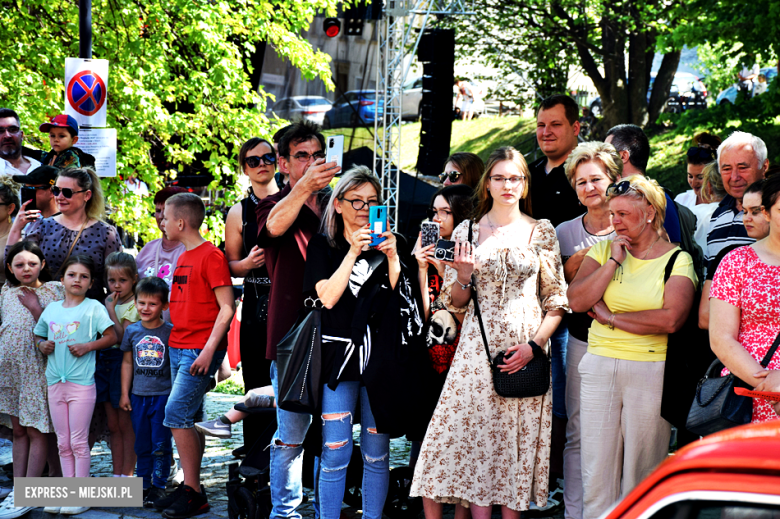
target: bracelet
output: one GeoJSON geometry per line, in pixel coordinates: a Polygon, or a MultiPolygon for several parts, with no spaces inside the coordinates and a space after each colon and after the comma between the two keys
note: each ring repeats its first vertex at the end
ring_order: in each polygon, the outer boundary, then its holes
{"type": "Polygon", "coordinates": [[[46,342],[46,339],[39,339],[36,344],[36,346],[39,350],[40,349],[40,345],[42,342],[46,342]]]}
{"type": "Polygon", "coordinates": [[[608,321],[608,325],[610,330],[614,330],[614,323],[615,315],[616,314],[612,313],[608,321]]]}
{"type": "Polygon", "coordinates": [[[465,283],[467,284],[460,283],[460,282],[456,277],[456,281],[460,286],[462,290],[466,290],[472,286],[471,282],[465,283]]]}
{"type": "Polygon", "coordinates": [[[534,354],[537,349],[541,350],[541,347],[533,340],[528,340],[527,342],[534,352],[534,354]]]}
{"type": "Polygon", "coordinates": [[[610,259],[609,257],[608,261],[611,260],[615,262],[618,266],[618,267],[622,267],[622,264],[615,259],[615,258],[610,256],[610,259]]]}

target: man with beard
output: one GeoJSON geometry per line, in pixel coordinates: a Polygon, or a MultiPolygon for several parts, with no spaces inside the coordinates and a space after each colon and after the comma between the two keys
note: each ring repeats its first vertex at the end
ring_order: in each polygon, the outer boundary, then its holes
{"type": "Polygon", "coordinates": [[[7,108],[0,108],[0,174],[9,175],[25,175],[30,171],[40,166],[42,164],[35,159],[22,154],[22,145],[24,134],[20,126],[20,120],[16,112],[7,108]]]}

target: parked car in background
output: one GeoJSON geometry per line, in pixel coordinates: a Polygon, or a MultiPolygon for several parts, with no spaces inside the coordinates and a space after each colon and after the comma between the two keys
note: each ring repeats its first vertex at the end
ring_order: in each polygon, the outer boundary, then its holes
{"type": "Polygon", "coordinates": [[[319,96],[294,96],[296,97],[285,98],[276,102],[271,109],[270,112],[280,118],[295,122],[305,119],[322,126],[325,113],[332,107],[331,103],[326,98],[319,96]]]}
{"type": "MultiPolygon", "coordinates": [[[[661,112],[668,113],[679,113],[691,109],[703,109],[707,107],[706,100],[708,93],[706,87],[700,79],[693,74],[685,72],[677,72],[674,77],[669,96],[661,112]]],[[[601,117],[602,113],[602,104],[599,96],[590,104],[590,109],[594,116],[601,117]]],[[[648,103],[651,95],[656,73],[652,73],[647,94],[648,103]]]]}
{"type": "Polygon", "coordinates": [[[343,127],[355,127],[364,124],[373,124],[376,118],[383,114],[382,108],[383,100],[377,100],[376,91],[372,90],[348,91],[336,100],[333,104],[330,110],[325,113],[322,125],[324,129],[343,127]]]}
{"type": "MultiPolygon", "coordinates": [[[[736,84],[724,90],[716,97],[716,104],[719,105],[726,103],[735,104],[738,92],[738,88],[736,84]]],[[[760,73],[766,76],[768,84],[772,82],[777,75],[777,67],[768,67],[760,70],[760,73]]]]}
{"type": "Polygon", "coordinates": [[[402,119],[417,120],[421,117],[421,108],[423,91],[422,84],[423,80],[421,76],[417,78],[409,81],[403,86],[402,115],[402,119]]]}
{"type": "Polygon", "coordinates": [[[601,519],[773,519],[780,517],[780,419],[730,429],[708,436],[681,449],[671,456],[623,499],[602,515],[601,519]]]}

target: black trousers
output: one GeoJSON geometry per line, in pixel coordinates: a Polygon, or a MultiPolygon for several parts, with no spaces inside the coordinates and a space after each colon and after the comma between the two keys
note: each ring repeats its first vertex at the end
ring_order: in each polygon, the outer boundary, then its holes
{"type": "MultiPolygon", "coordinates": [[[[240,332],[240,349],[243,379],[245,387],[245,392],[255,388],[271,385],[270,372],[271,361],[266,359],[267,331],[267,324],[257,320],[256,312],[259,298],[255,294],[255,287],[248,285],[245,287],[242,308],[240,332]]],[[[252,447],[267,425],[260,416],[249,415],[243,422],[244,445],[248,450],[252,447]]],[[[267,296],[269,287],[256,287],[260,300],[267,296]]]]}

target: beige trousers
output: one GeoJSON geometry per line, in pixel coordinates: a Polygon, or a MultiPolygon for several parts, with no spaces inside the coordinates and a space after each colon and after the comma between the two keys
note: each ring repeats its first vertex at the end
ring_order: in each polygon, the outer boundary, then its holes
{"type": "Polygon", "coordinates": [[[581,453],[583,493],[583,518],[596,519],[616,501],[629,492],[667,457],[671,430],[670,424],[660,416],[663,379],[665,362],[645,362],[621,360],[585,353],[579,365],[579,373],[581,377],[580,406],[581,453]]]}
{"type": "Polygon", "coordinates": [[[583,519],[583,489],[581,463],[580,406],[580,395],[581,377],[578,370],[579,363],[587,351],[587,343],[579,340],[569,335],[567,346],[566,364],[567,368],[566,387],[566,407],[568,418],[566,429],[566,443],[563,454],[564,474],[564,500],[565,506],[564,519],[583,519]]]}

